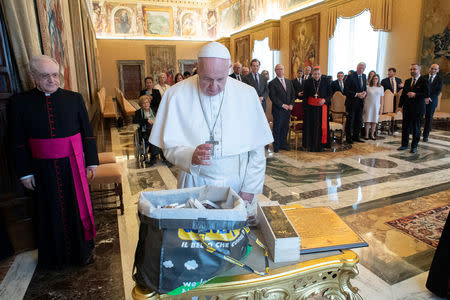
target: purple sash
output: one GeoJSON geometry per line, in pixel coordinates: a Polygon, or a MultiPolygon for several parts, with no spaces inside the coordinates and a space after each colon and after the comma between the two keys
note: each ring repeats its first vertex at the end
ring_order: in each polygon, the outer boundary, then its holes
{"type": "Polygon", "coordinates": [[[83,148],[82,145],[81,134],[79,133],[70,137],[47,139],[31,139],[29,140],[33,158],[41,159],[56,159],[65,157],[69,157],[74,183],[80,215],[84,230],[84,237],[86,241],[93,239],[96,235],[95,227],[89,191],[85,169],[83,148]]]}

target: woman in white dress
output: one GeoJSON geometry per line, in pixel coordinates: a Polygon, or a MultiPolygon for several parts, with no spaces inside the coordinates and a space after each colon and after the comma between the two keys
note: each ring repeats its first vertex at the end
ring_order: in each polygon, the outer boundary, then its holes
{"type": "Polygon", "coordinates": [[[384,90],[380,83],[380,79],[378,74],[372,75],[372,77],[367,88],[367,95],[364,102],[363,117],[363,121],[365,124],[365,140],[369,140],[369,131],[370,133],[370,138],[375,141],[375,134],[377,126],[379,114],[381,114],[381,108],[383,104],[384,98],[384,90]]]}

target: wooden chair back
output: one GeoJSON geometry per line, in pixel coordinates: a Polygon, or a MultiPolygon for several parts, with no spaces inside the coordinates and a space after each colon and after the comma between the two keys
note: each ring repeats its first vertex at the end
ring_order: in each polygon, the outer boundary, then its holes
{"type": "Polygon", "coordinates": [[[382,111],[384,113],[393,113],[394,111],[394,94],[388,89],[387,89],[384,94],[384,99],[382,111]]]}

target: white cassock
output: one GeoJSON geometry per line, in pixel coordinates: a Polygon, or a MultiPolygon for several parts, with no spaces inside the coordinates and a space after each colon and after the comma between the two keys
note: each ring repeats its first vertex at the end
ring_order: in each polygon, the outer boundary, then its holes
{"type": "Polygon", "coordinates": [[[200,93],[198,85],[198,76],[193,76],[180,82],[168,89],[162,99],[152,130],[150,138],[151,143],[163,149],[164,155],[169,161],[182,169],[178,182],[178,188],[193,187],[208,185],[232,187],[237,193],[241,191],[257,195],[262,192],[264,182],[266,162],[264,146],[271,143],[273,139],[266,117],[254,88],[230,77],[227,80],[224,91],[214,96],[208,96],[200,93]],[[214,147],[214,153],[209,166],[191,164],[193,154],[197,146],[210,140],[210,131],[218,115],[217,122],[213,130],[214,140],[219,142],[214,147]],[[222,98],[224,102],[220,110],[222,98]],[[203,104],[204,115],[201,104],[203,104]]]}

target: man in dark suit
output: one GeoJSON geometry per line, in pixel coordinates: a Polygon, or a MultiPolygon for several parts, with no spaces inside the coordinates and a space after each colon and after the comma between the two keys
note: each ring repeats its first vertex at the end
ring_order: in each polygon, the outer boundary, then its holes
{"type": "Polygon", "coordinates": [[[260,65],[260,61],[257,59],[253,59],[251,62],[251,66],[252,72],[245,76],[243,76],[243,82],[254,87],[259,97],[259,99],[262,105],[264,112],[266,111],[266,99],[268,95],[267,78],[263,75],[258,73],[260,65]]]}
{"type": "Polygon", "coordinates": [[[381,84],[384,88],[385,92],[388,88],[395,96],[404,86],[401,79],[395,76],[396,74],[396,68],[392,67],[388,69],[388,77],[384,78],[381,82],[381,84]]]}
{"type": "Polygon", "coordinates": [[[428,81],[424,76],[420,76],[421,65],[415,63],[411,64],[410,71],[412,78],[406,80],[404,86],[402,94],[400,98],[398,110],[403,110],[402,131],[402,138],[401,147],[398,148],[399,151],[408,149],[409,137],[410,131],[413,136],[410,153],[417,153],[417,148],[420,138],[420,129],[422,116],[425,112],[425,101],[429,96],[428,81]]]}
{"type": "Polygon", "coordinates": [[[303,90],[304,86],[303,71],[300,69],[298,69],[297,72],[297,76],[296,78],[292,80],[292,83],[294,88],[295,94],[295,98],[298,99],[303,99],[303,90]]]}
{"type": "Polygon", "coordinates": [[[338,91],[344,94],[344,73],[341,71],[337,73],[337,79],[331,83],[332,92],[333,94],[338,91]]]}
{"type": "Polygon", "coordinates": [[[433,116],[438,103],[438,97],[441,92],[443,83],[442,79],[439,75],[439,64],[432,64],[429,70],[429,74],[425,75],[424,78],[428,81],[429,91],[429,98],[425,100],[426,104],[425,116],[425,120],[423,134],[423,141],[428,143],[429,132],[430,134],[432,124],[433,116]]]}
{"type": "Polygon", "coordinates": [[[346,101],[345,103],[347,115],[346,128],[345,127],[346,135],[346,140],[348,144],[353,144],[353,142],[363,142],[360,138],[363,108],[364,106],[364,100],[366,96],[366,75],[363,73],[367,65],[363,62],[360,62],[357,67],[357,71],[347,76],[345,83],[344,92],[346,96],[346,101]]]}
{"type": "Polygon", "coordinates": [[[242,65],[238,62],[237,62],[233,64],[233,73],[229,75],[231,77],[240,81],[242,81],[241,71],[242,67],[242,65]]]}
{"type": "Polygon", "coordinates": [[[278,152],[279,149],[288,150],[290,149],[287,143],[287,136],[289,129],[290,114],[293,108],[295,97],[295,90],[290,80],[284,78],[284,66],[278,63],[275,68],[276,78],[269,82],[268,88],[269,90],[269,96],[272,102],[273,126],[273,134],[274,140],[273,144],[274,152],[278,152]]]}
{"type": "MultiPolygon", "coordinates": [[[[403,87],[404,86],[401,79],[395,76],[396,74],[396,68],[392,67],[388,69],[388,77],[384,78],[381,82],[382,87],[383,85],[384,91],[385,91],[389,89],[396,97],[397,94],[403,87]]],[[[396,107],[396,99],[394,96],[394,107],[396,107]]]]}

